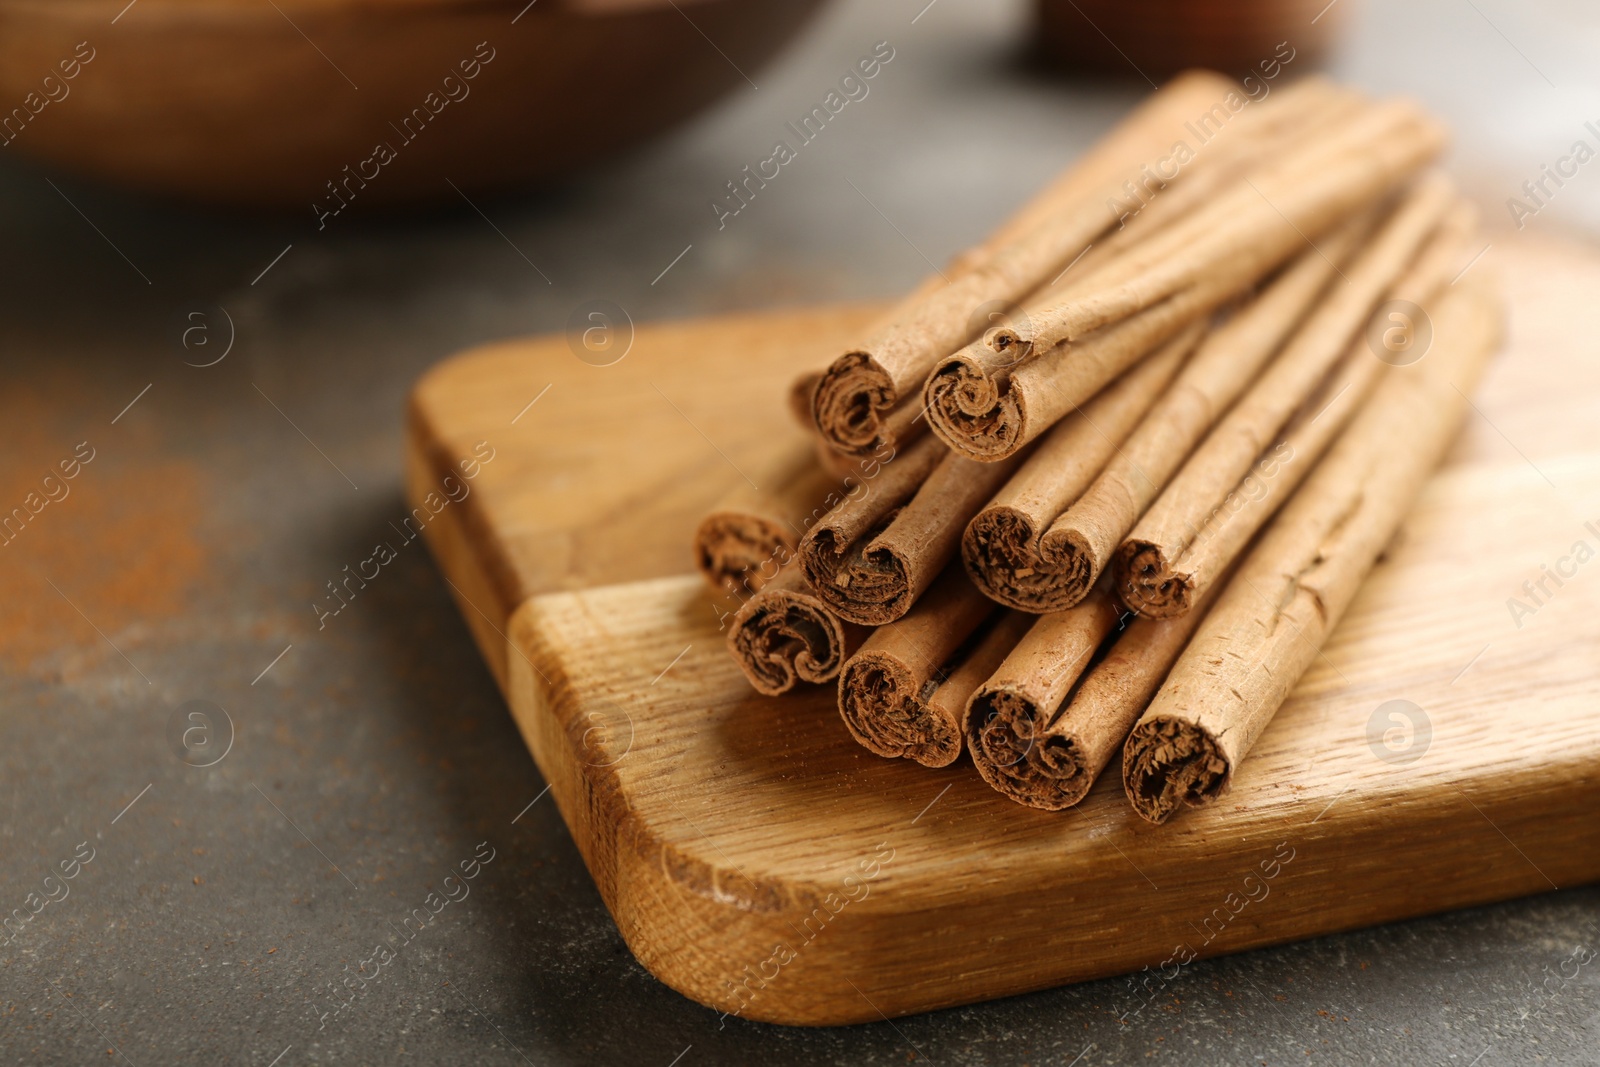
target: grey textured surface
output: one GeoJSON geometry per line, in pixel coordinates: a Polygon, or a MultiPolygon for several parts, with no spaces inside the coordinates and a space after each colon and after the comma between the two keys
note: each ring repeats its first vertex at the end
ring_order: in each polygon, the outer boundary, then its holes
{"type": "MultiPolygon", "coordinates": [[[[95,450],[65,499],[47,506],[0,554],[0,910],[20,909],[82,841],[95,855],[17,935],[0,934],[0,1063],[501,1063],[572,1064],[901,1063],[1595,1063],[1600,1049],[1600,964],[1574,965],[1600,947],[1600,892],[1583,889],[1192,965],[1146,1013],[1119,1024],[1126,980],[1111,980],[880,1024],[833,1030],[789,1030],[718,1017],[658,984],[627,953],[550,801],[522,745],[429,557],[414,545],[320,631],[310,603],[400,517],[400,410],[410,381],[449,352],[486,339],[560,329],[580,301],[604,296],[640,319],[897,292],[987,229],[1138,99],[1142,82],[1100,87],[1057,82],[1021,59],[1026,13],[1013,3],[862,1],[833,6],[773,68],[685,129],[550,192],[480,205],[409,220],[342,220],[320,235],[306,219],[237,220],[126,197],[11,163],[0,167],[0,344],[6,509],[82,440],[95,450]],[[707,202],[879,39],[897,50],[880,77],[742,213],[719,231],[707,202]],[[174,712],[191,699],[226,708],[233,746],[210,768],[180,760],[174,712]],[[226,360],[197,369],[221,349],[176,344],[189,301],[225,307],[237,334],[226,360]],[[483,841],[494,856],[413,940],[395,931],[483,841]],[[378,944],[406,944],[352,999],[330,993],[378,944]]],[[[1363,10],[1336,67],[1364,86],[1418,93],[1457,125],[1459,171],[1490,213],[1600,116],[1593,57],[1600,17],[1582,6],[1417,2],[1363,10]]],[[[1600,172],[1575,179],[1530,225],[1555,229],[1600,223],[1600,172]]]]}

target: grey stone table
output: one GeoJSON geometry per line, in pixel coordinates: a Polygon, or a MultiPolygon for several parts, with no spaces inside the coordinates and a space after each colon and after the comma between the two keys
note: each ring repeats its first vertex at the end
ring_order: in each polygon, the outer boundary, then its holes
{"type": "MultiPolygon", "coordinates": [[[[431,363],[481,340],[559,329],[581,301],[610,298],[639,319],[897,293],[990,226],[1134,103],[1144,84],[1064,84],[1027,63],[1023,5],[957,0],[861,0],[833,5],[770,69],[687,127],[552,191],[393,221],[341,220],[319,235],[306,219],[236,219],[139,200],[14,163],[0,165],[1,510],[23,501],[62,460],[78,474],[0,553],[0,912],[50,902],[0,941],[0,1063],[467,1063],[503,1064],[990,1063],[1595,1063],[1600,1054],[1600,965],[1573,966],[1600,946],[1600,893],[1586,888],[1192,965],[1156,1009],[1120,1025],[1110,1011],[1125,983],[1111,980],[870,1026],[799,1031],[719,1018],[657,983],[624,948],[425,550],[413,546],[321,627],[311,604],[400,517],[400,426],[406,388],[431,363]],[[748,206],[720,227],[709,201],[878,40],[896,53],[875,83],[748,206]],[[352,995],[334,993],[418,906],[444,909],[352,995]],[[206,304],[227,309],[235,344],[222,361],[222,319],[181,317],[206,304]],[[175,341],[187,322],[206,326],[187,350],[175,341]],[[445,882],[465,862],[476,878],[445,882]]],[[[1507,199],[1600,117],[1594,59],[1600,16],[1579,4],[1409,0],[1355,12],[1336,72],[1373,90],[1415,92],[1457,125],[1456,170],[1497,220],[1507,199]]],[[[1527,225],[1567,231],[1600,226],[1600,173],[1584,172],[1527,225]]]]}

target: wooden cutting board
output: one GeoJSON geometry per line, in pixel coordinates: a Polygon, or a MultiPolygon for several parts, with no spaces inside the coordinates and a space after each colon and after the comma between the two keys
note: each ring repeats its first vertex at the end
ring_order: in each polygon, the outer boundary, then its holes
{"type": "Polygon", "coordinates": [[[1475,266],[1501,274],[1511,303],[1510,343],[1489,374],[1461,439],[1327,646],[1218,803],[1152,828],[1130,813],[1114,766],[1077,810],[1053,814],[1020,808],[987,789],[966,760],[941,771],[872,756],[848,738],[827,688],[770,700],[753,694],[724,651],[719,617],[732,607],[688,575],[688,535],[704,508],[775,454],[789,425],[780,399],[794,369],[817,363],[873,312],[869,307],[785,311],[640,327],[620,363],[598,367],[577,359],[566,337],[511,341],[450,358],[417,383],[409,412],[408,493],[434,552],[627,944],[654,975],[694,999],[742,1017],[804,1025],[865,1021],[1133,971],[1113,1010],[1130,1016],[1156,1000],[1186,961],[1600,879],[1600,557],[1600,304],[1600,258],[1572,246],[1501,241],[1475,266]],[[445,484],[465,459],[476,477],[445,484]]]}

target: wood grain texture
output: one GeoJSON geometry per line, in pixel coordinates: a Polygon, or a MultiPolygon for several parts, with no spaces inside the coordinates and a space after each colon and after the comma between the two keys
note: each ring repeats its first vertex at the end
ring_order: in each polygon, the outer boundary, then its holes
{"type": "Polygon", "coordinates": [[[699,515],[766,446],[791,370],[865,320],[867,309],[781,313],[643,328],[624,363],[597,369],[576,361],[561,338],[504,344],[451,359],[420,382],[412,400],[409,487],[414,500],[481,439],[497,448],[465,500],[444,510],[425,530],[621,932],[642,963],[689,997],[750,1018],[806,1025],[864,1021],[1104,975],[1137,971],[1110,1010],[1147,1011],[1182,961],[1600,879],[1600,560],[1591,560],[1518,620],[1506,603],[1583,541],[1599,550],[1600,452],[1600,364],[1592,356],[1600,259],[1569,246],[1504,243],[1474,269],[1499,268],[1511,302],[1511,345],[1491,371],[1467,430],[1318,659],[1218,803],[1162,828],[1140,823],[1109,773],[1076,810],[1045,814],[1011,804],[984,786],[967,760],[938,771],[872,756],[849,739],[826,688],[774,700],[755,696],[725,652],[715,596],[688,574],[687,537],[699,515]],[[1378,708],[1399,698],[1421,707],[1431,732],[1381,738],[1396,723],[1378,708]],[[509,419],[550,381],[551,390],[512,427],[509,419]],[[716,383],[716,396],[685,392],[694,377],[716,383]]]}

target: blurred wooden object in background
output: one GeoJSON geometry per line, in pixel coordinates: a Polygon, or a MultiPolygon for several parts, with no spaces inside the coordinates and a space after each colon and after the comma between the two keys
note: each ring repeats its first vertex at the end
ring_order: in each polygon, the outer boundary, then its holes
{"type": "Polygon", "coordinates": [[[1207,67],[1238,76],[1276,77],[1266,72],[1275,64],[1289,67],[1296,76],[1318,65],[1336,39],[1351,0],[1036,0],[1038,41],[1041,51],[1051,60],[1072,71],[1161,79],[1186,67],[1207,67]]]}
{"type": "Polygon", "coordinates": [[[346,202],[367,206],[456,197],[449,182],[468,192],[506,188],[581,167],[685,118],[729,90],[751,90],[748,78],[805,22],[820,0],[420,0],[0,0],[0,148],[126,187],[217,204],[336,211],[346,202]]]}

